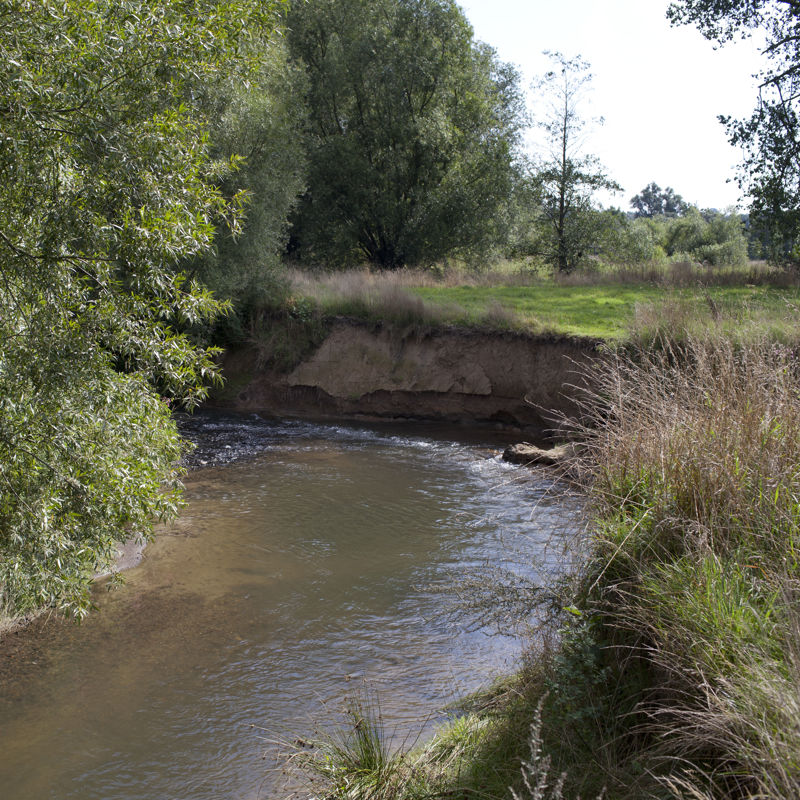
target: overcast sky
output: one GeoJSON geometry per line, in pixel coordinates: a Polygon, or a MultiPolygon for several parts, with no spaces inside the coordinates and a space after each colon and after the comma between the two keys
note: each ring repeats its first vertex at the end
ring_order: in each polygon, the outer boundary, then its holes
{"type": "MultiPolygon", "coordinates": [[[[754,41],[736,42],[717,50],[692,27],[672,28],[664,16],[670,0],[457,0],[472,24],[477,38],[495,47],[500,58],[519,67],[526,87],[550,66],[542,50],[560,51],[566,56],[580,55],[591,64],[594,77],[586,117],[603,116],[606,124],[594,131],[585,149],[600,158],[609,173],[626,191],[607,200],[627,210],[630,198],[652,181],[673,188],[688,201],[703,207],[723,208],[738,203],[740,191],[732,179],[741,154],[728,144],[723,126],[717,120],[718,114],[746,117],[753,110],[757,94],[756,82],[752,77],[762,63],[754,41]]],[[[530,96],[531,111],[536,112],[535,96],[530,96]]]]}

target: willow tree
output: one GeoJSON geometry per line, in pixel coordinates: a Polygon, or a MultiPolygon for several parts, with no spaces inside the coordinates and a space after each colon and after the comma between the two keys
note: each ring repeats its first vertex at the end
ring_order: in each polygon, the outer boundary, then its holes
{"type": "Polygon", "coordinates": [[[212,83],[204,82],[200,88],[203,106],[211,118],[209,137],[212,156],[225,162],[235,159],[237,167],[221,176],[218,186],[223,196],[230,199],[243,194],[247,197],[245,216],[238,230],[218,229],[213,250],[192,261],[186,268],[219,296],[232,300],[238,314],[225,317],[224,325],[236,325],[247,309],[269,300],[279,293],[283,275],[281,260],[288,237],[290,212],[304,186],[305,174],[302,128],[305,112],[302,97],[304,87],[302,71],[290,63],[282,32],[278,30],[270,40],[260,45],[259,66],[246,82],[235,74],[212,83]]]}
{"type": "Polygon", "coordinates": [[[453,0],[315,0],[294,5],[290,14],[288,39],[292,56],[304,65],[308,76],[308,188],[296,214],[295,242],[307,256],[334,262],[367,261],[384,268],[434,261],[452,253],[463,253],[482,247],[497,234],[498,211],[510,196],[522,112],[516,72],[497,60],[490,48],[476,43],[464,14],[453,0]]]}
{"type": "Polygon", "coordinates": [[[0,422],[0,604],[13,613],[48,604],[78,615],[86,611],[92,573],[110,566],[120,539],[150,534],[152,521],[174,514],[178,497],[177,462],[183,448],[170,416],[170,403],[194,404],[204,395],[204,380],[215,375],[211,354],[178,332],[185,324],[210,319],[221,310],[217,301],[176,269],[181,260],[208,249],[221,219],[236,227],[242,198],[225,199],[216,186],[231,164],[215,163],[209,156],[206,118],[192,99],[198,86],[235,70],[243,80],[257,65],[258,41],[274,30],[277,2],[245,0],[0,0],[0,422]]]}

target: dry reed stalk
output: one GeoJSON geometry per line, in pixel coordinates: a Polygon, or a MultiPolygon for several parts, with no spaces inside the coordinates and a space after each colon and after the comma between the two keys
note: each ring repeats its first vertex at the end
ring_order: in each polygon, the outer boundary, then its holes
{"type": "Polygon", "coordinates": [[[595,620],[607,670],[636,697],[627,737],[647,739],[646,758],[673,789],[711,797],[800,797],[800,632],[798,552],[800,545],[800,388],[794,350],[765,342],[737,346],[727,339],[690,339],[679,345],[665,343],[656,351],[618,352],[595,378],[594,393],[587,401],[584,434],[591,457],[597,534],[583,586],[585,611],[595,620]]]}

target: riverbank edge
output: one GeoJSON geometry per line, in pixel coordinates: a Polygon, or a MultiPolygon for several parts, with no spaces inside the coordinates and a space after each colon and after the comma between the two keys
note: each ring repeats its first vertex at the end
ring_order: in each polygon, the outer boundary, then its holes
{"type": "MultiPolygon", "coordinates": [[[[356,321],[339,319],[322,345],[288,372],[279,372],[264,364],[256,346],[240,347],[226,352],[222,364],[227,386],[214,394],[204,406],[213,410],[254,411],[267,415],[330,420],[400,422],[407,424],[434,422],[507,432],[509,445],[524,437],[547,447],[551,445],[563,420],[576,412],[574,397],[580,371],[598,355],[602,343],[596,340],[467,329],[453,329],[410,332],[390,326],[375,326],[356,321]],[[348,382],[336,380],[342,374],[348,382]]],[[[113,572],[128,570],[141,562],[147,542],[130,540],[122,545],[113,572]]],[[[491,706],[497,712],[501,698],[513,696],[494,687],[468,700],[481,709],[491,706]]],[[[12,620],[0,618],[0,638],[28,626],[48,609],[12,620]]],[[[422,754],[453,739],[453,730],[447,725],[421,748],[422,754]]],[[[470,729],[487,730],[485,713],[473,710],[461,720],[470,729]]],[[[498,676],[498,686],[519,685],[517,675],[498,676]]],[[[107,578],[111,572],[96,575],[97,582],[107,578]]]]}
{"type": "Polygon", "coordinates": [[[320,343],[289,368],[276,369],[269,348],[253,343],[227,348],[220,361],[226,384],[212,393],[205,406],[220,410],[255,412],[270,416],[359,421],[428,421],[463,426],[481,426],[508,431],[514,438],[523,435],[540,444],[557,440],[564,421],[579,414],[577,397],[584,388],[588,365],[599,358],[606,343],[597,339],[454,327],[429,329],[405,328],[388,324],[377,325],[347,318],[336,318],[320,343]]]}
{"type": "MultiPolygon", "coordinates": [[[[141,537],[132,537],[117,545],[117,556],[112,568],[106,571],[97,573],[93,579],[96,584],[109,578],[114,574],[126,571],[135,567],[141,563],[148,542],[141,537]]],[[[26,627],[43,614],[47,613],[51,609],[42,609],[37,611],[32,611],[20,616],[14,617],[0,613],[0,647],[4,636],[20,630],[26,627]]]]}
{"type": "MultiPolygon", "coordinates": [[[[289,370],[276,370],[270,363],[269,353],[253,343],[226,349],[221,364],[226,384],[212,392],[203,407],[219,411],[256,412],[275,417],[292,417],[324,421],[420,423],[429,422],[507,432],[510,446],[524,438],[548,448],[558,440],[561,426],[579,411],[575,399],[589,363],[599,357],[604,343],[596,339],[458,327],[418,328],[372,324],[357,319],[337,317],[322,342],[289,370]]],[[[119,545],[119,556],[112,571],[96,575],[96,581],[140,564],[146,542],[130,540],[119,545]]],[[[0,616],[0,639],[36,619],[45,610],[16,617],[0,616]]]]}

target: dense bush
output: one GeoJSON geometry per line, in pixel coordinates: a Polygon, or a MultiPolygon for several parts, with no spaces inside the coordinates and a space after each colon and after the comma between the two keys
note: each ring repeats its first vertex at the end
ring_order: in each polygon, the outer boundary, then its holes
{"type": "Polygon", "coordinates": [[[305,109],[300,99],[305,85],[301,69],[290,64],[283,39],[276,33],[257,52],[258,68],[247,83],[230,76],[204,84],[201,101],[210,119],[210,154],[215,160],[233,166],[221,175],[217,186],[225,198],[244,197],[244,215],[240,229],[232,231],[226,224],[218,226],[213,249],[186,266],[218,295],[231,300],[240,319],[247,320],[251,307],[279,300],[284,291],[281,259],[288,238],[289,226],[288,216],[304,186],[305,172],[302,131],[305,109]]]}
{"type": "Polygon", "coordinates": [[[666,215],[631,219],[620,212],[606,211],[599,216],[595,252],[600,259],[611,264],[630,265],[668,260],[704,263],[713,267],[744,266],[748,259],[748,244],[741,218],[735,214],[725,214],[688,207],[682,216],[666,215]]]}

